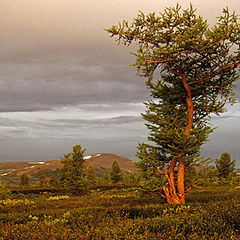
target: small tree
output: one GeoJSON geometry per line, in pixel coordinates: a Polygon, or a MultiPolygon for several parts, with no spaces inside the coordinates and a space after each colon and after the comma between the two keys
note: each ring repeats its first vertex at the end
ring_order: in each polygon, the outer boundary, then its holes
{"type": "Polygon", "coordinates": [[[59,184],[58,180],[57,179],[54,175],[50,175],[49,179],[48,180],[48,185],[54,188],[56,188],[59,184]]]}
{"type": "Polygon", "coordinates": [[[186,190],[184,184],[185,168],[198,156],[202,144],[206,142],[209,134],[212,130],[208,123],[212,113],[219,114],[224,111],[224,106],[227,100],[232,101],[234,82],[238,79],[239,75],[236,68],[240,65],[240,28],[238,15],[229,13],[228,8],[223,9],[223,13],[218,19],[217,24],[210,28],[206,20],[196,14],[196,10],[191,6],[183,11],[177,3],[176,7],[167,8],[158,16],[154,13],[145,14],[141,12],[131,23],[125,21],[106,30],[113,36],[117,36],[118,42],[128,46],[136,41],[138,45],[137,51],[133,53],[136,57],[135,65],[140,75],[147,78],[146,85],[151,91],[152,100],[146,103],[147,110],[143,117],[147,121],[146,125],[150,132],[147,143],[140,143],[138,155],[141,161],[139,166],[143,169],[156,174],[162,174],[166,177],[168,184],[163,188],[168,204],[184,204],[186,190]],[[174,173],[177,167],[177,174],[174,173]]]}
{"type": "Polygon", "coordinates": [[[93,186],[96,185],[96,173],[95,168],[94,168],[90,165],[87,170],[86,176],[87,178],[87,183],[89,186],[93,186]]]}
{"type": "Polygon", "coordinates": [[[0,198],[6,198],[8,196],[9,190],[10,189],[7,189],[5,184],[2,180],[2,176],[0,173],[0,198]]]}
{"type": "Polygon", "coordinates": [[[229,177],[233,174],[235,166],[235,160],[231,160],[231,155],[229,153],[225,152],[226,153],[222,153],[220,159],[218,159],[215,161],[216,167],[218,171],[219,174],[217,175],[221,178],[225,178],[225,179],[229,177]]]}
{"type": "Polygon", "coordinates": [[[86,163],[84,157],[84,153],[87,149],[82,149],[81,145],[76,145],[72,148],[72,152],[65,154],[64,153],[64,158],[62,160],[63,166],[59,173],[60,177],[60,181],[64,188],[69,191],[73,193],[77,193],[82,189],[86,187],[86,163]]]}
{"type": "Polygon", "coordinates": [[[39,173],[38,171],[39,176],[37,185],[41,187],[44,187],[48,185],[48,181],[47,176],[46,176],[41,168],[39,168],[39,173]]]}
{"type": "Polygon", "coordinates": [[[135,186],[138,185],[142,176],[142,174],[140,173],[132,172],[128,170],[126,171],[124,171],[122,176],[122,180],[124,184],[135,186]]]}
{"type": "Polygon", "coordinates": [[[195,183],[197,180],[197,172],[195,167],[190,165],[186,170],[185,174],[186,184],[190,184],[191,185],[195,184],[195,183]]]}
{"type": "Polygon", "coordinates": [[[26,187],[24,186],[29,186],[29,178],[27,174],[25,173],[24,172],[21,176],[20,182],[20,186],[26,187]]]}
{"type": "Polygon", "coordinates": [[[111,175],[109,169],[106,169],[104,173],[104,175],[101,180],[102,184],[107,185],[109,185],[111,181],[111,175]]]}
{"type": "Polygon", "coordinates": [[[200,185],[208,185],[215,184],[219,182],[217,170],[215,166],[210,165],[206,165],[202,167],[198,173],[197,180],[197,184],[200,185]]]}
{"type": "Polygon", "coordinates": [[[117,161],[115,159],[112,165],[111,172],[111,179],[113,183],[117,183],[121,181],[122,179],[122,172],[117,161]]]}

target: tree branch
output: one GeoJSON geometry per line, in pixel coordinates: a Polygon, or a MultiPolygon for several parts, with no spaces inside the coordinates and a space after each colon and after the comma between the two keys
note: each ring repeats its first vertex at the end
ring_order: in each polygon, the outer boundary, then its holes
{"type": "Polygon", "coordinates": [[[180,76],[182,76],[183,78],[184,73],[178,72],[172,69],[172,67],[168,64],[170,63],[167,63],[167,67],[169,70],[170,71],[174,74],[180,76]]]}
{"type": "Polygon", "coordinates": [[[129,37],[133,37],[132,38],[140,40],[144,42],[152,44],[158,47],[159,47],[159,44],[148,40],[146,40],[146,38],[137,37],[137,36],[125,33],[120,32],[117,34],[122,35],[129,37]]]}
{"type": "Polygon", "coordinates": [[[186,193],[190,190],[192,189],[190,188],[192,188],[190,184],[189,185],[188,189],[187,189],[183,192],[186,193]]]}
{"type": "Polygon", "coordinates": [[[240,66],[240,63],[237,63],[236,59],[235,58],[235,62],[226,66],[225,66],[218,71],[211,75],[202,79],[195,81],[187,83],[190,85],[196,83],[202,82],[210,79],[217,75],[218,75],[223,72],[227,69],[232,67],[235,66],[240,66]]]}

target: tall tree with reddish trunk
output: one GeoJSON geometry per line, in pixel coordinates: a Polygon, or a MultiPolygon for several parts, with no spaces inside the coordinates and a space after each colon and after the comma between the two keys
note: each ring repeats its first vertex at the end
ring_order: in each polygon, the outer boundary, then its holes
{"type": "Polygon", "coordinates": [[[223,9],[222,15],[218,17],[217,24],[210,28],[204,18],[196,15],[196,10],[192,5],[184,11],[177,3],[176,7],[167,8],[158,16],[154,13],[145,14],[140,12],[131,24],[124,20],[119,25],[106,29],[113,36],[117,36],[118,42],[128,46],[135,42],[139,46],[134,54],[136,58],[135,66],[140,75],[147,78],[146,83],[151,92],[152,99],[145,103],[147,108],[146,112],[143,116],[150,133],[148,137],[149,143],[140,143],[138,147],[139,150],[137,154],[140,159],[139,167],[143,170],[157,174],[164,174],[168,183],[163,189],[165,198],[169,204],[185,204],[184,172],[186,167],[198,156],[202,144],[206,141],[209,134],[212,130],[208,125],[211,113],[219,114],[223,112],[226,101],[234,102],[232,98],[234,83],[239,76],[237,69],[240,64],[240,32],[239,17],[234,13],[230,14],[228,8],[223,9]]]}

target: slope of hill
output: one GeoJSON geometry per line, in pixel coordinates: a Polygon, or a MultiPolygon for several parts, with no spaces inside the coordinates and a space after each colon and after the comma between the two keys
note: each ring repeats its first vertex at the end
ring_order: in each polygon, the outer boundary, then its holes
{"type": "MultiPolygon", "coordinates": [[[[25,173],[30,177],[30,180],[35,181],[39,173],[40,168],[47,176],[51,175],[55,175],[60,168],[64,165],[62,164],[61,160],[49,160],[47,161],[42,161],[20,162],[0,162],[0,174],[2,174],[3,178],[6,182],[10,184],[19,183],[21,175],[25,173]]],[[[118,161],[119,165],[122,170],[126,170],[135,171],[136,169],[133,161],[127,158],[120,156],[114,154],[102,153],[100,154],[95,154],[90,156],[86,156],[85,158],[87,165],[90,165],[94,167],[99,175],[103,173],[106,168],[110,169],[114,160],[118,161]]]]}
{"type": "Polygon", "coordinates": [[[122,170],[127,170],[134,171],[136,170],[133,161],[127,158],[120,156],[118,156],[114,154],[109,154],[106,153],[102,154],[97,154],[89,156],[86,156],[85,158],[88,164],[92,165],[93,167],[97,169],[102,168],[106,169],[107,168],[111,168],[114,160],[118,161],[119,165],[122,170]]]}

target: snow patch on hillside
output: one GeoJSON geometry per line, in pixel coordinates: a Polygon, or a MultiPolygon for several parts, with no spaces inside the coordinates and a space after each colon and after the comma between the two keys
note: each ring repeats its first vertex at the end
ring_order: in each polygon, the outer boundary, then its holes
{"type": "Polygon", "coordinates": [[[46,164],[46,162],[41,161],[37,162],[33,161],[35,162],[27,162],[27,164],[32,165],[38,165],[41,164],[39,165],[46,164]]]}
{"type": "Polygon", "coordinates": [[[89,159],[93,156],[90,155],[89,156],[85,156],[84,159],[89,159]]]}

